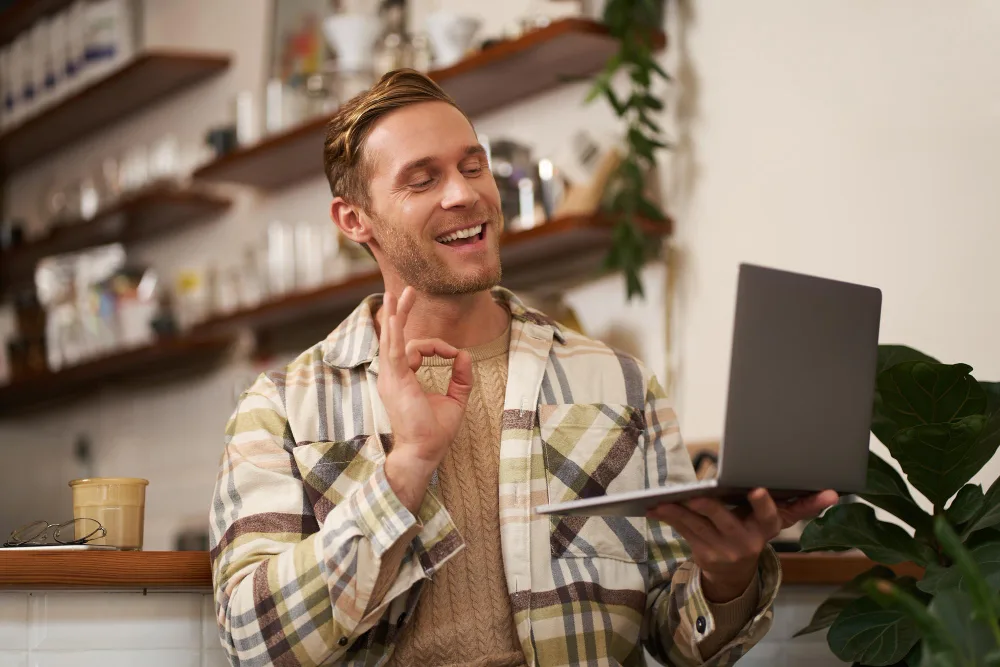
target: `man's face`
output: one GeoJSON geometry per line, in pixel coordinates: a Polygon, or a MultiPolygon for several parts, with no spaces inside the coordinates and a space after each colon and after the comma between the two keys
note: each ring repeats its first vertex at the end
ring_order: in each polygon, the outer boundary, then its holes
{"type": "Polygon", "coordinates": [[[502,224],[499,193],[488,167],[486,155],[467,119],[450,104],[435,101],[412,105],[392,112],[375,125],[367,140],[365,150],[373,168],[373,177],[369,185],[370,198],[369,217],[372,224],[373,246],[381,263],[388,263],[405,283],[428,294],[465,294],[491,288],[500,281],[499,236],[502,224]]]}

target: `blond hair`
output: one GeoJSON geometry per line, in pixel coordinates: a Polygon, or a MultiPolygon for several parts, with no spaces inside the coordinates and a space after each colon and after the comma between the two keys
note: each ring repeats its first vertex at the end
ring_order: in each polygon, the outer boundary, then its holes
{"type": "Polygon", "coordinates": [[[364,149],[367,138],[376,122],[392,111],[421,102],[438,101],[447,103],[460,110],[456,103],[430,78],[412,69],[401,69],[387,73],[368,90],[357,95],[341,106],[327,124],[324,146],[324,167],[333,196],[342,198],[350,204],[358,206],[367,212],[370,205],[370,195],[368,185],[372,175],[372,163],[365,157],[364,149]]]}

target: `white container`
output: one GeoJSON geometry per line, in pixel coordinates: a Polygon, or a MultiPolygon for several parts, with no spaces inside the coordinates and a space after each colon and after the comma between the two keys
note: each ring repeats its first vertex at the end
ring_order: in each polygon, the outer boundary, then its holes
{"type": "Polygon", "coordinates": [[[271,134],[281,132],[300,123],[307,118],[308,114],[307,98],[301,90],[285,84],[281,79],[274,78],[267,81],[265,93],[265,117],[264,122],[266,134],[271,134]]]}
{"type": "Polygon", "coordinates": [[[81,0],[77,0],[66,12],[66,66],[64,82],[65,94],[70,95],[83,85],[86,77],[85,41],[86,13],[86,4],[81,0]]]}
{"type": "Polygon", "coordinates": [[[105,76],[117,68],[133,55],[134,48],[132,10],[128,0],[96,0],[87,3],[85,7],[84,34],[85,80],[90,81],[105,76]]]}
{"type": "Polygon", "coordinates": [[[157,313],[158,305],[154,301],[131,298],[120,301],[117,307],[117,311],[119,331],[119,343],[126,348],[138,347],[152,343],[155,337],[151,322],[157,313]]]}
{"type": "Polygon", "coordinates": [[[48,47],[49,53],[47,67],[51,68],[51,75],[54,80],[52,89],[49,93],[49,101],[54,104],[65,98],[67,88],[66,81],[68,66],[68,13],[64,11],[53,16],[49,25],[49,42],[48,47]]]}
{"type": "Polygon", "coordinates": [[[344,73],[367,73],[372,69],[374,46],[382,27],[377,17],[363,14],[335,14],[323,20],[323,32],[329,46],[336,52],[337,58],[338,70],[344,73]]]}
{"type": "Polygon", "coordinates": [[[34,107],[34,91],[30,75],[30,55],[28,49],[28,34],[22,33],[12,43],[8,65],[11,85],[14,92],[14,106],[11,120],[9,125],[14,126],[19,125],[32,111],[34,107]]]}
{"type": "Polygon", "coordinates": [[[254,105],[254,99],[252,91],[240,91],[234,101],[234,111],[237,143],[241,146],[247,146],[256,143],[259,137],[254,105]]]}
{"type": "Polygon", "coordinates": [[[36,21],[30,31],[31,53],[31,73],[36,100],[35,110],[39,112],[49,105],[54,87],[54,79],[49,86],[49,76],[51,72],[49,62],[51,49],[50,42],[50,23],[48,19],[43,18],[36,21]]]}
{"type": "Polygon", "coordinates": [[[434,68],[443,68],[451,66],[462,60],[473,45],[473,40],[481,25],[481,21],[475,17],[442,10],[431,13],[426,19],[426,27],[434,55],[434,68]]]}

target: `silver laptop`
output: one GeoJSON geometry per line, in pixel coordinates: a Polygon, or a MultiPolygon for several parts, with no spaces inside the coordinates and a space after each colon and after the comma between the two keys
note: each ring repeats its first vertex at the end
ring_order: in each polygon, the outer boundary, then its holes
{"type": "Polygon", "coordinates": [[[767,487],[776,500],[788,500],[827,488],[850,494],[865,488],[876,370],[881,306],[881,290],[870,287],[742,263],[739,274],[726,413],[717,478],[696,483],[599,496],[535,507],[540,514],[644,516],[650,507],[700,496],[716,497],[731,505],[747,505],[747,495],[752,488],[767,487]]]}

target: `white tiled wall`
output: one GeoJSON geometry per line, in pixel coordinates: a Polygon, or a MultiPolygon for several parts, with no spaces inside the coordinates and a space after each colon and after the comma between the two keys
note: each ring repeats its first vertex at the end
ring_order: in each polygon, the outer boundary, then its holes
{"type": "Polygon", "coordinates": [[[181,667],[226,667],[228,663],[216,633],[211,595],[202,593],[75,592],[17,593],[0,593],[0,667],[181,667]]]}
{"type": "MultiPolygon", "coordinates": [[[[226,667],[228,662],[218,640],[211,594],[198,593],[52,592],[48,593],[0,593],[0,667],[219,667],[226,667]]],[[[833,589],[828,587],[787,586],[781,590],[775,608],[775,621],[769,634],[739,662],[742,667],[839,667],[843,664],[829,652],[823,632],[792,640],[791,636],[809,621],[814,610],[833,589]]]]}

